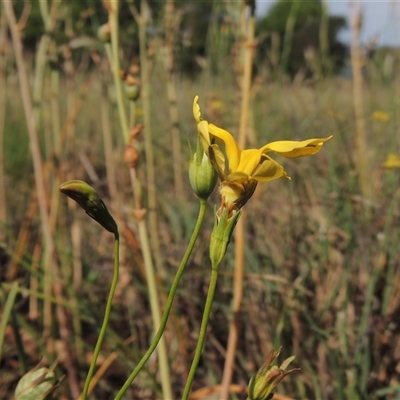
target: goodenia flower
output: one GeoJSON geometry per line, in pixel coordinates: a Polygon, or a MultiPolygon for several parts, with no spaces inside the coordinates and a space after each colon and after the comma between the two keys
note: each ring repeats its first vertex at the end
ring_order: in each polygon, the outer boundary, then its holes
{"type": "Polygon", "coordinates": [[[258,149],[248,149],[242,150],[231,134],[227,131],[203,120],[198,102],[198,96],[195,96],[193,106],[193,114],[197,124],[198,133],[204,149],[218,174],[221,181],[220,193],[221,197],[221,209],[228,208],[230,212],[238,210],[245,205],[256,189],[258,182],[268,182],[280,178],[290,179],[283,167],[266,153],[273,152],[287,158],[294,158],[312,155],[318,153],[322,147],[324,142],[328,141],[332,136],[325,138],[310,139],[302,141],[276,141],[267,144],[258,149]],[[220,146],[221,141],[224,146],[224,152],[220,146]]]}

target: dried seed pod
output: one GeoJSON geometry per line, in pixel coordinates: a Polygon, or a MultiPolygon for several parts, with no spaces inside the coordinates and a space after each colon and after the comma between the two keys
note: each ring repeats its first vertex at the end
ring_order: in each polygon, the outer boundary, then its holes
{"type": "Polygon", "coordinates": [[[123,158],[125,162],[129,168],[136,168],[138,162],[140,158],[140,155],[138,151],[135,147],[131,145],[127,145],[125,149],[123,154],[123,158]]]}

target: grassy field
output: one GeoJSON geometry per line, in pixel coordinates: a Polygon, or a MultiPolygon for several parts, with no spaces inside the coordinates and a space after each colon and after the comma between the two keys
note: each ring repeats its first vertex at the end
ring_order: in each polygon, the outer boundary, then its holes
{"type": "MultiPolygon", "coordinates": [[[[389,156],[399,155],[399,71],[395,69],[390,79],[382,79],[380,65],[366,59],[363,71],[363,119],[365,123],[365,159],[369,199],[360,190],[356,153],[353,80],[336,77],[274,81],[262,65],[253,83],[248,131],[248,146],[256,148],[274,140],[298,140],[334,136],[316,156],[291,160],[273,157],[283,164],[291,179],[260,184],[245,208],[245,254],[244,295],[239,316],[239,338],[232,382],[236,398],[246,398],[248,380],[260,367],[271,349],[282,347],[281,360],[295,354],[294,366],[302,369],[286,377],[278,386],[276,399],[395,399],[400,397],[400,293],[399,219],[400,215],[399,168],[383,168],[389,156]]],[[[130,172],[123,160],[125,144],[120,128],[115,87],[105,54],[100,50],[93,59],[66,59],[62,70],[44,69],[43,95],[36,107],[45,193],[62,289],[61,299],[48,284],[54,277],[52,262],[46,259],[26,121],[20,94],[20,84],[11,50],[6,65],[4,144],[5,205],[6,217],[1,226],[0,301],[3,324],[1,353],[0,398],[10,398],[20,377],[40,362],[47,367],[57,359],[56,376],[65,375],[53,398],[72,399],[66,363],[71,362],[80,386],[84,383],[102,320],[113,271],[113,237],[57,192],[59,184],[69,179],[83,179],[95,187],[119,224],[121,236],[121,269],[110,322],[98,361],[100,371],[91,398],[102,400],[113,398],[150,344],[154,330],[142,249],[132,193],[130,172]],[[68,332],[68,350],[59,330],[58,309],[62,300],[68,332]],[[116,186],[110,187],[110,175],[116,186]]],[[[193,97],[199,95],[204,117],[236,135],[239,127],[241,98],[230,58],[221,60],[221,72],[214,76],[207,68],[194,80],[175,75],[181,161],[174,153],[167,85],[171,83],[157,53],[151,57],[148,72],[152,143],[154,159],[156,202],[154,211],[159,231],[149,234],[159,234],[162,268],[156,270],[157,289],[162,309],[196,221],[198,201],[189,184],[187,173],[189,160],[196,144],[197,132],[192,113],[193,97]],[[173,174],[178,162],[182,170],[183,190],[178,190],[173,174]]],[[[219,206],[219,195],[216,189],[208,201],[206,219],[176,295],[165,335],[174,396],[181,396],[197,341],[210,274],[208,248],[214,217],[214,206],[219,206]]],[[[202,358],[193,384],[192,399],[218,398],[214,387],[221,382],[232,311],[234,248],[232,243],[222,264],[202,358]]],[[[152,356],[129,390],[126,399],[162,399],[158,359],[152,356]]],[[[148,181],[144,138],[140,135],[134,142],[141,156],[136,171],[142,186],[143,208],[148,209],[148,181]]],[[[146,107],[139,98],[130,117],[143,124],[146,107]]],[[[30,80],[34,80],[33,58],[24,54],[30,80]]]]}

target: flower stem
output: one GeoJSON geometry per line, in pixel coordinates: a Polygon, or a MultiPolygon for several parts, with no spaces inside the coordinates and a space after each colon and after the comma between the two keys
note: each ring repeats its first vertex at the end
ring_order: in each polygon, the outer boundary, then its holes
{"type": "Polygon", "coordinates": [[[114,269],[112,281],[108,297],[103,321],[101,329],[98,337],[93,356],[87,376],[85,382],[83,391],[80,400],[86,400],[89,392],[90,381],[93,376],[97,360],[106,331],[110,316],[113,299],[116,287],[118,282],[119,268],[119,236],[117,233],[115,236],[114,249],[114,269]]]}
{"type": "Polygon", "coordinates": [[[201,226],[203,222],[206,209],[206,201],[200,199],[200,206],[197,221],[190,240],[186,250],[176,274],[169,293],[166,305],[159,328],[149,348],[126,381],[115,398],[115,400],[121,400],[123,396],[135,378],[144,366],[156,348],[163,334],[169,315],[177,289],[187,263],[199,234],[201,226]]]}
{"type": "Polygon", "coordinates": [[[204,344],[210,314],[215,292],[218,274],[219,265],[212,265],[212,270],[210,282],[208,291],[202,320],[197,344],[194,357],[185,386],[183,395],[181,400],[188,400],[191,388],[197,368],[200,359],[204,344]]]}

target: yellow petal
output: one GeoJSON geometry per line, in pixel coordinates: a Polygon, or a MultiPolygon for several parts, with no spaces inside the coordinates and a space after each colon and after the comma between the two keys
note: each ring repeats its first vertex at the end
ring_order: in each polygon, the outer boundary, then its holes
{"type": "Polygon", "coordinates": [[[327,138],[310,139],[302,141],[280,141],[272,142],[264,146],[260,150],[263,152],[273,151],[277,153],[282,156],[289,158],[293,158],[312,155],[318,153],[322,147],[324,142],[329,140],[333,137],[331,136],[327,138]]]}
{"type": "Polygon", "coordinates": [[[241,150],[233,137],[229,132],[214,125],[210,123],[209,126],[209,134],[219,139],[224,142],[225,146],[225,150],[227,157],[229,161],[229,168],[231,171],[235,171],[239,164],[241,150]]]}
{"type": "Polygon", "coordinates": [[[210,138],[208,126],[208,122],[203,120],[204,121],[200,121],[197,125],[199,136],[205,152],[208,154],[208,147],[209,147],[211,143],[210,138]]]}
{"type": "MultiPolygon", "coordinates": [[[[261,159],[262,153],[260,150],[256,149],[250,149],[246,150],[243,150],[240,154],[240,159],[239,164],[236,171],[243,172],[248,175],[252,177],[253,173],[260,163],[261,159]]],[[[231,170],[231,166],[230,168],[230,172],[236,172],[231,170]]]]}
{"type": "Polygon", "coordinates": [[[253,179],[249,179],[249,177],[242,173],[243,177],[236,177],[236,179],[230,179],[233,178],[229,176],[226,181],[222,182],[220,189],[220,193],[222,198],[223,206],[233,210],[233,209],[238,210],[242,208],[252,196],[255,190],[257,185],[257,181],[253,179]]]}
{"type": "Polygon", "coordinates": [[[198,105],[198,101],[199,97],[197,94],[194,98],[193,105],[193,115],[197,123],[198,121],[198,124],[201,120],[201,115],[200,106],[198,105]]]}
{"type": "Polygon", "coordinates": [[[282,177],[290,179],[283,167],[278,163],[269,157],[265,155],[263,155],[261,162],[258,168],[254,172],[254,174],[250,177],[260,182],[266,182],[277,179],[282,177]]]}
{"type": "Polygon", "coordinates": [[[209,146],[208,150],[209,158],[211,162],[218,174],[221,180],[221,181],[225,180],[225,171],[226,163],[225,158],[222,152],[217,145],[213,144],[214,145],[209,146]]]}
{"type": "Polygon", "coordinates": [[[229,182],[237,180],[250,180],[250,176],[242,172],[237,171],[226,176],[225,181],[225,182],[229,182]]]}
{"type": "Polygon", "coordinates": [[[398,155],[394,154],[389,154],[386,160],[382,165],[385,168],[400,168],[400,158],[398,155]]]}

